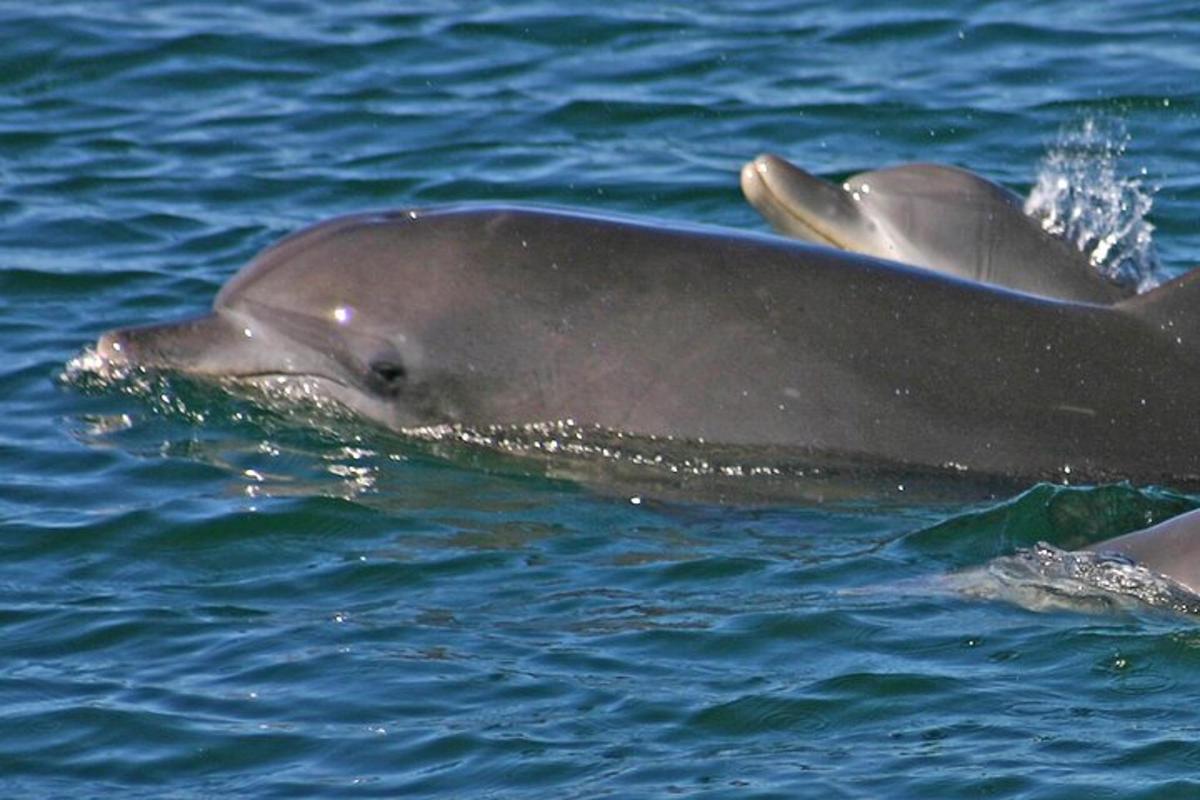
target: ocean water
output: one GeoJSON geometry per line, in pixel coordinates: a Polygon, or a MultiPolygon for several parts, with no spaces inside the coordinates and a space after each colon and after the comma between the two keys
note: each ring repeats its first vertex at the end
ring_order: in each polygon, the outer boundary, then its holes
{"type": "Polygon", "coordinates": [[[0,795],[7,797],[973,797],[1181,797],[1196,794],[1200,751],[1200,631],[1195,616],[1103,595],[1053,604],[1054,584],[1006,594],[971,578],[1044,542],[1067,551],[1200,505],[1172,486],[1006,486],[983,498],[838,496],[831,502],[734,503],[598,489],[564,474],[477,449],[419,444],[353,423],[317,427],[199,387],[130,392],[63,378],[64,365],[107,328],[201,311],[236,268],[281,234],[334,214],[411,203],[526,201],[766,230],[737,190],[737,169],[757,152],[774,151],[829,179],[908,160],[968,166],[1024,194],[1105,267],[1152,280],[1186,271],[1200,251],[1200,10],[1153,2],[741,3],[357,2],[0,2],[0,409],[0,795]]]}

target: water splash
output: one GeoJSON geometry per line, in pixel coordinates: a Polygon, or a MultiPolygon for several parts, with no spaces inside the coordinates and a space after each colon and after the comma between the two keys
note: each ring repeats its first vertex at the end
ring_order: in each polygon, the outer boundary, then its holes
{"type": "Polygon", "coordinates": [[[186,391],[182,392],[169,375],[137,366],[111,361],[103,357],[92,347],[87,347],[66,363],[58,378],[60,382],[86,393],[102,394],[115,392],[130,395],[146,400],[157,413],[184,419],[196,425],[206,423],[207,413],[192,402],[186,391]]]}
{"type": "Polygon", "coordinates": [[[1077,127],[1065,127],[1039,165],[1037,182],[1025,203],[1025,212],[1040,220],[1045,230],[1076,246],[1102,274],[1121,284],[1136,286],[1139,292],[1145,292],[1160,283],[1159,266],[1152,239],[1154,228],[1148,219],[1157,187],[1147,184],[1145,167],[1136,177],[1121,177],[1120,168],[1130,137],[1122,123],[1087,118],[1077,127]]]}

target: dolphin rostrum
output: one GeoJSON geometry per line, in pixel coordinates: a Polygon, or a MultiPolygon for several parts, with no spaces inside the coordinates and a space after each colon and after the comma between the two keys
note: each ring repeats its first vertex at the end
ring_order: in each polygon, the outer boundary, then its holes
{"type": "Polygon", "coordinates": [[[1200,270],[1141,295],[1106,306],[1046,299],[873,258],[771,236],[519,207],[460,207],[347,216],[304,229],[264,251],[220,289],[211,312],[192,320],[109,332],[97,344],[97,354],[112,365],[141,365],[260,384],[297,382],[395,430],[437,423],[488,425],[569,419],[618,431],[723,444],[854,455],[875,462],[1031,478],[1116,479],[1200,485],[1200,428],[1195,417],[1200,381],[1200,270]]]}
{"type": "Polygon", "coordinates": [[[1078,249],[1044,231],[1038,221],[1024,213],[1020,199],[1010,191],[974,173],[955,167],[932,164],[911,164],[857,174],[838,187],[774,155],[764,154],[742,167],[741,184],[746,198],[780,233],[803,240],[883,258],[1038,295],[1081,302],[1110,303],[1133,294],[1137,287],[1118,284],[1101,275],[1078,249]]]}

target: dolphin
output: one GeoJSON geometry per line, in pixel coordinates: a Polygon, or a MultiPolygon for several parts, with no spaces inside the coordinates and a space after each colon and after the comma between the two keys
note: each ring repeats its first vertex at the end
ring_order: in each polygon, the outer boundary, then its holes
{"type": "Polygon", "coordinates": [[[641,435],[793,451],[806,457],[832,453],[880,464],[1037,479],[1126,480],[1200,485],[1200,428],[1195,417],[1200,381],[1200,270],[1110,306],[1046,299],[888,261],[767,235],[516,206],[454,206],[349,216],[315,225],[271,246],[238,272],[217,294],[211,312],[185,321],[112,331],[100,337],[95,353],[112,368],[149,367],[257,385],[297,384],[394,430],[446,423],[480,426],[563,420],[641,435]]]}
{"type": "Polygon", "coordinates": [[[1038,295],[1080,302],[1111,303],[1134,294],[1136,286],[1119,284],[1101,275],[1079,250],[1047,232],[1023,210],[1021,200],[1014,193],[974,173],[959,168],[933,164],[911,164],[857,174],[838,187],[774,155],[765,154],[744,165],[740,182],[747,200],[782,234],[824,245],[880,257],[1038,295]]]}

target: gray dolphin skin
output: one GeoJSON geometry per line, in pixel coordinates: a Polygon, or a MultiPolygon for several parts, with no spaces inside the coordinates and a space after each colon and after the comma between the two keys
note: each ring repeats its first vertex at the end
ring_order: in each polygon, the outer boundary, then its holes
{"type": "Polygon", "coordinates": [[[1111,303],[1133,294],[1137,287],[1120,285],[1102,276],[1077,249],[1044,231],[1037,221],[1026,214],[1017,195],[974,173],[954,167],[931,164],[912,164],[857,174],[838,187],[776,156],[765,153],[743,167],[740,183],[746,198],[780,234],[1043,296],[1080,302],[1111,303]]]}
{"type": "Polygon", "coordinates": [[[1200,429],[1195,416],[1200,379],[1200,270],[1111,306],[1048,300],[885,261],[777,237],[719,229],[667,227],[640,221],[534,208],[462,206],[353,216],[315,225],[267,249],[223,286],[210,313],[189,321],[109,332],[97,344],[98,355],[115,365],[140,365],[251,382],[302,381],[365,416],[396,430],[434,423],[497,424],[563,420],[638,434],[859,456],[891,464],[1034,478],[1115,479],[1200,486],[1200,429]]]}
{"type": "Polygon", "coordinates": [[[1173,518],[1151,527],[1113,538],[1088,547],[1091,551],[1121,554],[1154,571],[1169,577],[1194,593],[1200,594],[1200,508],[1173,518]]]}

